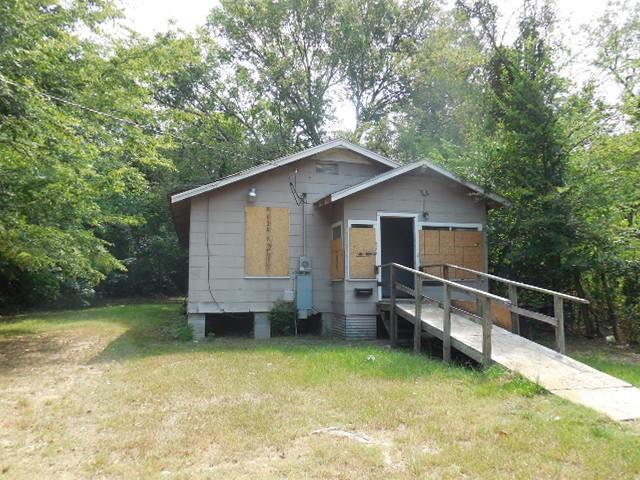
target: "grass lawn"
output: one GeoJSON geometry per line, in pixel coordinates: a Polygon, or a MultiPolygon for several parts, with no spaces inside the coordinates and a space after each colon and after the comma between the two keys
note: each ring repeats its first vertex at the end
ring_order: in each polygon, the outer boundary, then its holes
{"type": "MultiPolygon", "coordinates": [[[[415,357],[404,351],[391,351],[381,343],[356,344],[312,338],[259,340],[219,338],[202,344],[173,339],[183,337],[178,304],[137,304],[46,314],[33,314],[0,324],[0,470],[6,478],[348,478],[640,478],[640,429],[635,425],[619,425],[593,412],[540,391],[535,385],[497,369],[484,373],[461,367],[448,367],[425,356],[415,357]]],[[[638,382],[637,366],[630,367],[628,380],[638,382]]],[[[626,376],[612,367],[611,373],[626,376]]]]}
{"type": "Polygon", "coordinates": [[[603,339],[593,341],[579,341],[569,345],[571,355],[578,360],[589,365],[626,381],[640,388],[640,352],[626,349],[621,349],[615,346],[606,344],[603,339]]]}

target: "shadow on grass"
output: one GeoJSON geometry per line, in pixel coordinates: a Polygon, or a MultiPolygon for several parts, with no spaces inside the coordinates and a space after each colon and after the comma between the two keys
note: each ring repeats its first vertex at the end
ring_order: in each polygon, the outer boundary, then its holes
{"type": "Polygon", "coordinates": [[[198,343],[175,339],[184,338],[185,322],[178,303],[137,303],[59,312],[30,314],[0,323],[0,356],[12,359],[0,369],[59,363],[64,350],[93,337],[97,353],[88,359],[84,358],[81,363],[95,364],[114,361],[121,362],[155,356],[185,354],[194,356],[194,361],[216,354],[228,355],[230,361],[242,362],[245,353],[253,358],[257,354],[275,358],[283,356],[292,357],[321,380],[328,370],[338,370],[349,376],[353,374],[389,380],[426,377],[456,379],[477,383],[481,393],[492,394],[504,388],[528,395],[538,391],[534,385],[499,370],[489,376],[467,365],[447,366],[438,359],[425,355],[415,356],[408,350],[391,350],[382,342],[353,342],[309,336],[299,337],[280,337],[262,341],[245,338],[221,337],[198,343]]]}
{"type": "Polygon", "coordinates": [[[88,341],[93,342],[95,349],[101,349],[99,356],[105,355],[112,360],[134,355],[150,342],[161,342],[171,337],[171,327],[180,322],[180,305],[175,303],[123,304],[106,307],[50,312],[38,312],[6,318],[0,321],[0,372],[23,367],[36,367],[56,363],[74,361],[73,355],[63,356],[64,350],[77,350],[78,345],[88,341]]]}
{"type": "Polygon", "coordinates": [[[0,374],[21,368],[29,368],[38,367],[60,362],[58,358],[60,353],[64,350],[64,345],[54,339],[44,337],[40,335],[35,335],[29,330],[25,330],[28,334],[20,334],[16,331],[6,340],[0,337],[0,374]]]}
{"type": "Polygon", "coordinates": [[[16,336],[27,335],[31,335],[36,333],[34,329],[21,328],[15,327],[17,328],[7,328],[3,330],[0,330],[0,337],[4,337],[7,338],[16,336]]]}

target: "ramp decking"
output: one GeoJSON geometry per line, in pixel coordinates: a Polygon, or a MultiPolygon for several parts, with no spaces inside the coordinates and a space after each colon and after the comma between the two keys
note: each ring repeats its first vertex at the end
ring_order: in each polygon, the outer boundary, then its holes
{"type": "MultiPolygon", "coordinates": [[[[618,421],[640,419],[640,390],[628,383],[590,367],[569,357],[494,325],[491,331],[491,360],[509,369],[540,385],[554,394],[579,404],[585,405],[618,421]]],[[[482,326],[470,319],[451,312],[451,346],[478,361],[482,361],[482,343],[483,337],[482,326]]],[[[423,303],[420,320],[422,331],[441,339],[443,338],[443,309],[431,303],[423,303]]],[[[415,304],[399,302],[395,304],[397,315],[407,320],[415,325],[415,304]]],[[[389,303],[380,303],[380,309],[389,310],[389,303]]]]}

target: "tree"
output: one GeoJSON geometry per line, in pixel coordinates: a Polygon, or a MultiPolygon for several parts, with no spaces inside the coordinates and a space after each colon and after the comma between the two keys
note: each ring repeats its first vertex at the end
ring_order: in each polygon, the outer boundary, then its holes
{"type": "MultiPolygon", "coordinates": [[[[520,10],[518,26],[519,33],[513,45],[504,45],[499,41],[495,22],[497,11],[491,3],[481,1],[470,4],[458,2],[460,9],[478,23],[488,54],[484,71],[486,84],[484,128],[485,139],[478,150],[477,166],[478,178],[491,189],[500,192],[513,202],[513,207],[492,212],[488,225],[491,242],[490,261],[497,272],[529,283],[547,286],[555,290],[576,291],[582,289],[583,277],[590,268],[590,257],[584,255],[597,238],[586,219],[580,215],[579,201],[569,181],[569,167],[572,155],[593,137],[599,117],[588,97],[588,91],[571,95],[568,90],[569,84],[557,71],[557,49],[553,38],[554,12],[550,4],[526,0],[520,10]],[[585,123],[576,122],[577,112],[582,112],[585,123]]],[[[525,301],[536,302],[535,297],[525,301]]]]}
{"type": "Polygon", "coordinates": [[[455,10],[439,14],[427,40],[421,44],[412,59],[410,76],[412,80],[408,99],[403,106],[403,113],[398,122],[398,154],[409,160],[427,158],[440,162],[461,174],[469,176],[474,174],[474,153],[484,141],[483,120],[484,116],[483,101],[485,90],[484,78],[480,73],[484,65],[486,54],[467,17],[455,10]]]}
{"type": "Polygon", "coordinates": [[[384,120],[387,115],[401,106],[411,91],[411,65],[419,47],[428,37],[435,24],[435,8],[432,0],[418,0],[400,3],[390,0],[374,1],[361,0],[357,1],[344,1],[339,4],[336,48],[347,96],[354,104],[356,112],[356,126],[354,136],[356,141],[363,139],[368,131],[375,130],[376,124],[384,120]]]}
{"type": "Polygon", "coordinates": [[[612,1],[603,15],[594,27],[589,29],[591,43],[599,48],[594,65],[609,78],[618,84],[622,90],[622,100],[623,110],[634,123],[640,122],[640,4],[626,0],[624,1],[612,1]]]}
{"type": "Polygon", "coordinates": [[[128,71],[120,68],[118,52],[120,45],[101,35],[100,27],[104,21],[116,18],[118,13],[109,1],[51,3],[15,1],[3,2],[0,19],[0,189],[3,193],[0,203],[0,307],[57,300],[68,294],[75,298],[88,294],[110,271],[126,268],[111,252],[105,233],[114,225],[135,225],[143,221],[133,204],[147,193],[147,176],[171,165],[158,155],[158,147],[164,142],[152,132],[132,125],[152,123],[153,115],[146,107],[149,97],[128,71]],[[82,30],[93,33],[102,40],[97,42],[77,33],[82,30]],[[100,115],[94,111],[106,111],[129,119],[125,123],[114,116],[100,115]]]}
{"type": "Polygon", "coordinates": [[[637,342],[640,338],[640,304],[638,295],[640,291],[640,180],[640,167],[639,92],[638,69],[640,65],[640,5],[614,1],[595,26],[590,29],[590,42],[597,47],[596,67],[607,78],[620,86],[622,93],[620,101],[606,110],[613,128],[599,131],[589,146],[577,154],[572,166],[576,187],[581,193],[582,205],[586,205],[583,216],[590,222],[592,230],[600,234],[601,240],[593,250],[590,274],[587,278],[587,285],[593,294],[594,302],[593,309],[610,324],[617,341],[637,342]]]}
{"type": "Polygon", "coordinates": [[[209,18],[209,25],[213,33],[224,38],[226,43],[225,50],[230,61],[229,66],[260,96],[267,98],[273,107],[272,113],[283,127],[283,131],[292,133],[291,143],[297,148],[321,143],[325,137],[324,125],[331,112],[331,101],[328,94],[338,79],[339,64],[334,45],[336,30],[336,3],[332,0],[310,0],[277,2],[272,0],[252,0],[230,1],[224,0],[221,6],[213,10],[209,18]]]}

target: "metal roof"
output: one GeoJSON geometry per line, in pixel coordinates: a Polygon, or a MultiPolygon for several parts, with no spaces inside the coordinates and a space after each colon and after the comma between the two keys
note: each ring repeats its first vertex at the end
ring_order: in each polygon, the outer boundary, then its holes
{"type": "Polygon", "coordinates": [[[207,184],[175,194],[171,196],[171,203],[176,203],[245,179],[271,170],[325,151],[336,148],[342,148],[352,151],[391,168],[397,168],[400,164],[372,151],[343,139],[336,139],[308,149],[271,161],[256,166],[207,184]]]}

